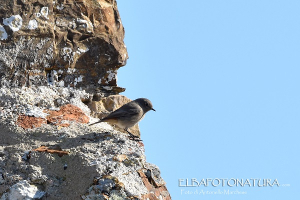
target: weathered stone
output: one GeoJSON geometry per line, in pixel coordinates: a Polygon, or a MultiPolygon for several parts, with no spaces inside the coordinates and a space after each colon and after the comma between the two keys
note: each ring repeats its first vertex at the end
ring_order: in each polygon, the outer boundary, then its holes
{"type": "Polygon", "coordinates": [[[59,145],[55,145],[52,147],[47,147],[42,145],[42,146],[36,149],[34,149],[34,151],[43,152],[51,153],[52,154],[56,154],[60,157],[64,155],[68,155],[70,153],[66,151],[63,151],[59,145]]]}
{"type": "Polygon", "coordinates": [[[166,185],[165,181],[161,178],[160,173],[160,172],[159,168],[155,165],[150,163],[147,163],[145,164],[145,168],[144,172],[148,178],[148,180],[152,180],[153,184],[151,185],[156,185],[154,186],[158,187],[166,185]]]}
{"type": "MultiPolygon", "coordinates": [[[[93,126],[86,125],[89,121],[93,123],[131,100],[123,96],[115,95],[125,90],[117,85],[117,70],[125,64],[128,57],[126,48],[123,41],[124,37],[124,29],[120,19],[115,0],[13,0],[9,1],[1,1],[0,8],[0,190],[0,200],[46,199],[48,200],[65,199],[77,200],[82,199],[90,200],[103,199],[171,199],[157,167],[146,162],[143,142],[130,140],[127,133],[121,132],[106,123],[100,123],[93,126]]],[[[138,136],[140,132],[137,125],[129,131],[138,136]]]]}
{"type": "Polygon", "coordinates": [[[41,199],[45,194],[45,192],[41,191],[39,191],[37,187],[33,185],[30,185],[28,181],[24,180],[22,181],[21,181],[11,187],[9,193],[4,194],[1,198],[1,200],[20,200],[37,199],[41,199]]]}
{"type": "Polygon", "coordinates": [[[127,156],[125,155],[117,155],[113,157],[113,160],[117,161],[122,162],[127,159],[127,156]]]}
{"type": "MultiPolygon", "coordinates": [[[[168,199],[168,193],[164,182],[160,177],[159,171],[155,165],[151,165],[146,162],[143,143],[130,140],[127,133],[119,132],[107,123],[100,123],[94,126],[89,126],[81,121],[74,121],[67,127],[59,127],[52,123],[43,124],[41,127],[29,129],[21,128],[15,124],[21,114],[30,114],[33,118],[40,117],[46,120],[47,116],[44,111],[59,112],[58,116],[67,114],[68,110],[61,112],[63,106],[55,108],[55,99],[62,99],[66,103],[64,108],[73,107],[79,110],[75,105],[68,105],[72,102],[80,107],[80,112],[90,118],[91,123],[99,120],[90,116],[91,112],[87,106],[81,102],[87,95],[84,91],[73,89],[40,86],[38,87],[33,86],[29,88],[0,88],[0,105],[1,109],[0,118],[0,178],[0,198],[7,199],[15,185],[25,180],[34,188],[38,188],[38,191],[46,192],[45,196],[48,200],[63,199],[103,199],[107,198],[124,199],[145,199],[155,197],[168,199]],[[39,103],[43,99],[45,103],[39,103]]],[[[116,105],[111,101],[108,108],[114,109],[116,105]]]]}
{"type": "Polygon", "coordinates": [[[47,117],[44,118],[40,117],[30,116],[24,115],[20,115],[17,120],[16,124],[20,126],[25,129],[31,128],[36,128],[41,127],[43,123],[44,124],[50,123],[61,127],[67,127],[70,125],[69,122],[87,123],[89,122],[89,117],[85,115],[82,110],[78,107],[71,104],[66,104],[68,105],[61,106],[59,110],[58,111],[44,110],[43,112],[47,114],[47,117]]]}
{"type": "MultiPolygon", "coordinates": [[[[125,96],[119,95],[109,95],[111,96],[101,98],[99,101],[93,101],[88,104],[88,105],[92,112],[91,113],[92,116],[101,119],[108,115],[110,113],[114,111],[122,106],[127,103],[131,101],[130,99],[125,96]]],[[[130,128],[129,129],[129,130],[132,134],[137,136],[140,137],[140,132],[138,124],[136,124],[136,125],[130,128]]]]}
{"type": "Polygon", "coordinates": [[[88,123],[89,121],[89,117],[85,115],[81,109],[71,104],[68,104],[63,106],[57,111],[48,111],[47,121],[50,123],[57,125],[66,127],[70,125],[65,121],[74,121],[80,123],[88,123]]]}
{"type": "MultiPolygon", "coordinates": [[[[142,199],[145,200],[171,200],[171,197],[165,185],[166,184],[160,185],[153,179],[153,178],[146,175],[143,170],[139,170],[138,172],[142,179],[144,184],[148,190],[149,193],[146,194],[142,196],[142,199]]],[[[143,169],[147,171],[150,169],[143,169]]]]}
{"type": "Polygon", "coordinates": [[[24,115],[20,115],[17,120],[17,125],[21,126],[21,127],[26,129],[30,128],[32,128],[30,129],[39,127],[43,124],[46,124],[47,122],[47,120],[43,118],[39,117],[29,116],[24,115]]]}
{"type": "Polygon", "coordinates": [[[14,0],[12,1],[1,1],[0,14],[0,86],[8,86],[51,85],[82,88],[92,92],[99,91],[104,91],[107,93],[118,93],[124,91],[124,89],[117,87],[116,78],[118,68],[124,65],[128,57],[126,48],[123,41],[124,37],[124,29],[118,12],[117,5],[115,0],[87,0],[83,1],[37,0],[14,0]]]}

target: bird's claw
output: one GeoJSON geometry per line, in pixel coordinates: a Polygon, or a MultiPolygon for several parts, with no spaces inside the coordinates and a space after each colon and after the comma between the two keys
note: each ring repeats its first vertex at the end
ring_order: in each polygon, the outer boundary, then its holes
{"type": "Polygon", "coordinates": [[[134,135],[130,133],[129,134],[129,139],[135,141],[139,142],[142,141],[139,137],[134,135]]]}

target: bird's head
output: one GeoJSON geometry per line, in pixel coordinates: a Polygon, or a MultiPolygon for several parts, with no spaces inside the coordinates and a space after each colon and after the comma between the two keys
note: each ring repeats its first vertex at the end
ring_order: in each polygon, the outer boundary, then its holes
{"type": "Polygon", "coordinates": [[[151,110],[156,111],[153,107],[151,101],[149,99],[143,98],[139,98],[135,100],[134,101],[138,103],[145,113],[151,110]]]}

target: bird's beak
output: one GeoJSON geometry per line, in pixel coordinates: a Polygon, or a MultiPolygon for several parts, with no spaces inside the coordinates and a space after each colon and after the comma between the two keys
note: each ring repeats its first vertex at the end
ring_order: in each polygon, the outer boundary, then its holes
{"type": "Polygon", "coordinates": [[[153,111],[157,111],[153,108],[152,109],[153,111]]]}

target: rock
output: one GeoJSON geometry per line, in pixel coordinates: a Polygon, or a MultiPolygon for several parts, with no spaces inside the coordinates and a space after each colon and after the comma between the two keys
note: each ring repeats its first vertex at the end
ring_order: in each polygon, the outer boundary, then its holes
{"type": "Polygon", "coordinates": [[[29,116],[24,115],[20,115],[17,120],[17,124],[23,128],[27,129],[30,128],[35,128],[39,127],[43,124],[46,124],[47,122],[47,120],[43,118],[39,117],[29,116]]]}
{"type": "Polygon", "coordinates": [[[42,174],[42,168],[37,166],[32,165],[28,166],[28,167],[30,171],[29,176],[31,183],[40,184],[42,184],[46,182],[48,178],[47,177],[47,176],[42,174]]]}
{"type": "Polygon", "coordinates": [[[34,151],[43,152],[45,152],[54,154],[54,153],[58,155],[60,157],[64,156],[62,155],[67,155],[70,153],[66,151],[63,151],[61,147],[59,145],[55,145],[48,147],[41,145],[43,146],[38,147],[40,148],[34,149],[34,151]]]}
{"type": "MultiPolygon", "coordinates": [[[[149,193],[142,195],[142,199],[149,200],[171,200],[170,194],[169,193],[165,185],[166,184],[160,185],[159,185],[155,182],[153,178],[146,175],[143,171],[144,170],[138,170],[139,174],[142,179],[144,184],[146,187],[149,193]]],[[[147,171],[150,169],[146,169],[147,171]]]]}
{"type": "Polygon", "coordinates": [[[144,169],[143,174],[144,172],[148,179],[148,180],[152,180],[150,182],[156,187],[158,187],[166,185],[165,181],[161,178],[160,173],[160,172],[159,168],[155,165],[150,163],[146,163],[145,167],[147,170],[145,171],[144,169]]]}
{"type": "Polygon", "coordinates": [[[9,192],[2,195],[2,196],[0,199],[1,200],[20,200],[37,199],[41,199],[45,194],[45,192],[38,190],[37,186],[31,185],[27,182],[29,181],[24,180],[22,181],[21,181],[11,187],[9,192]]]}
{"type": "MultiPolygon", "coordinates": [[[[0,7],[0,193],[0,200],[16,200],[45,199],[49,200],[66,199],[78,200],[82,199],[91,200],[108,199],[112,200],[131,199],[170,199],[165,183],[161,177],[158,167],[146,162],[144,146],[143,142],[130,140],[127,133],[112,126],[107,123],[100,123],[89,127],[87,123],[97,121],[131,100],[118,94],[125,89],[117,86],[117,70],[126,64],[128,57],[126,48],[123,41],[124,37],[124,29],[122,25],[115,0],[86,0],[70,1],[48,0],[15,0],[13,1],[2,1],[0,7]]],[[[137,125],[130,130],[134,134],[139,136],[140,132],[137,125]]]]}
{"type": "MultiPolygon", "coordinates": [[[[0,145],[0,169],[0,196],[7,200],[12,187],[22,181],[26,180],[28,184],[41,189],[37,190],[45,192],[44,196],[49,200],[60,199],[105,199],[114,197],[116,199],[153,199],[154,197],[166,199],[170,198],[164,182],[160,176],[160,172],[156,165],[146,163],[143,143],[130,140],[127,133],[121,132],[106,123],[100,123],[94,126],[89,126],[82,120],[67,120],[70,126],[66,127],[58,126],[53,123],[45,123],[40,126],[26,129],[20,127],[17,123],[20,113],[33,113],[37,116],[41,116],[40,111],[59,113],[55,116],[70,116],[75,113],[85,116],[90,119],[91,123],[99,120],[89,115],[92,111],[85,111],[69,103],[75,99],[79,100],[87,94],[82,91],[70,88],[62,91],[55,87],[33,86],[29,88],[0,88],[0,104],[3,115],[0,119],[0,133],[1,137],[0,145]],[[61,97],[67,104],[56,108],[54,101],[61,97]],[[46,104],[38,104],[42,98],[46,104]]],[[[121,105],[125,97],[114,96],[104,101],[111,102],[106,105],[106,109],[114,109],[121,105]]],[[[50,115],[46,115],[45,119],[50,115]]]]}
{"type": "Polygon", "coordinates": [[[0,185],[4,183],[5,183],[5,181],[3,177],[3,174],[0,174],[0,185]]]}
{"type": "Polygon", "coordinates": [[[125,155],[118,155],[114,156],[113,160],[117,161],[122,162],[127,159],[127,156],[125,155]]]}
{"type": "Polygon", "coordinates": [[[89,117],[86,116],[80,108],[71,104],[66,104],[68,105],[61,106],[59,110],[57,111],[48,111],[47,121],[50,123],[57,125],[64,126],[69,126],[69,124],[65,122],[68,121],[74,121],[80,123],[88,123],[89,121],[89,117]]]}
{"type": "Polygon", "coordinates": [[[92,92],[99,91],[110,93],[118,93],[125,90],[117,86],[116,79],[118,68],[125,65],[128,58],[126,47],[123,42],[124,36],[124,29],[119,14],[115,0],[108,1],[104,0],[67,1],[49,0],[42,1],[34,0],[27,0],[25,1],[5,1],[1,2],[0,13],[0,19],[3,19],[3,24],[0,24],[0,86],[15,86],[48,85],[82,88],[92,92]]]}
{"type": "MultiPolygon", "coordinates": [[[[71,104],[66,104],[68,105],[61,106],[59,110],[55,111],[47,110],[42,111],[48,115],[44,115],[44,118],[40,117],[31,116],[23,115],[19,115],[18,119],[16,124],[20,126],[25,129],[32,128],[30,129],[40,127],[44,124],[50,123],[59,126],[64,127],[68,127],[70,124],[67,122],[74,121],[80,123],[88,123],[90,118],[86,116],[80,108],[71,104]]],[[[29,115],[34,115],[30,113],[29,115]]]]}

